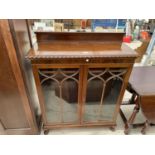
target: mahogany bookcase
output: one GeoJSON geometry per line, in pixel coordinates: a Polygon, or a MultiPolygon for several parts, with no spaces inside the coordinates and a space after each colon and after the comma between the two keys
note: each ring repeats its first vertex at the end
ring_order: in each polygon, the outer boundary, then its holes
{"type": "Polygon", "coordinates": [[[29,52],[27,57],[31,60],[38,96],[42,113],[42,117],[44,133],[47,134],[51,128],[86,126],[107,126],[115,130],[117,116],[119,112],[122,100],[135,59],[137,56],[136,52],[127,46],[121,43],[124,33],[87,33],[81,32],[77,33],[65,32],[39,32],[36,32],[37,42],[29,52]]]}

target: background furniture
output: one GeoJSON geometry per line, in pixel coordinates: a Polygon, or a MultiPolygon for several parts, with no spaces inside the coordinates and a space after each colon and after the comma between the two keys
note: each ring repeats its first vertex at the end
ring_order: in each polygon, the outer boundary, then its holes
{"type": "Polygon", "coordinates": [[[3,131],[0,133],[7,134],[38,134],[38,128],[36,119],[38,111],[37,106],[38,103],[35,91],[34,82],[31,67],[29,62],[25,60],[25,56],[31,47],[30,45],[30,41],[27,26],[27,20],[0,20],[0,123],[3,131]]]}
{"type": "Polygon", "coordinates": [[[143,125],[143,127],[141,131],[144,135],[149,124],[155,124],[155,85],[154,81],[155,73],[155,67],[153,66],[143,66],[141,67],[134,67],[129,80],[128,90],[133,94],[132,96],[131,103],[134,103],[135,105],[134,111],[133,112],[129,119],[130,120],[126,120],[121,110],[121,115],[123,116],[125,123],[125,134],[128,134],[130,130],[131,126],[139,126],[143,125]],[[140,109],[143,113],[146,119],[146,120],[145,124],[133,124],[135,118],[140,109]]]}
{"type": "Polygon", "coordinates": [[[43,128],[46,135],[48,133],[49,129],[61,127],[66,127],[89,126],[95,125],[108,126],[112,128],[116,127],[116,121],[122,99],[134,61],[137,56],[137,54],[127,46],[121,44],[124,33],[76,33],[46,32],[36,32],[37,39],[37,43],[30,51],[27,57],[31,60],[35,80],[42,113],[43,123],[43,128]]]}
{"type": "Polygon", "coordinates": [[[141,46],[134,50],[138,53],[138,57],[135,61],[136,63],[140,63],[142,61],[143,55],[145,55],[149,44],[150,40],[145,40],[147,41],[143,41],[141,46]]]}

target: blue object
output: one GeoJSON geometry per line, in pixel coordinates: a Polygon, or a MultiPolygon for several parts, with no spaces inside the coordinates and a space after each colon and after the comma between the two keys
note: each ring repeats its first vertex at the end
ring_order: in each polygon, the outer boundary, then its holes
{"type": "Polygon", "coordinates": [[[116,28],[122,28],[123,29],[124,28],[125,30],[126,24],[126,19],[118,19],[118,27],[116,28]]]}
{"type": "Polygon", "coordinates": [[[126,22],[126,20],[124,19],[93,19],[92,22],[92,30],[94,31],[96,27],[101,27],[106,28],[111,27],[112,28],[116,28],[117,25],[117,28],[125,28],[126,22]]]}

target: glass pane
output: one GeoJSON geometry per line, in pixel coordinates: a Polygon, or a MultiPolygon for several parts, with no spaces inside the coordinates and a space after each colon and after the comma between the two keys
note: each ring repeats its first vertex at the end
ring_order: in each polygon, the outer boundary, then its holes
{"type": "Polygon", "coordinates": [[[117,68],[118,69],[99,69],[95,68],[93,69],[89,69],[88,76],[87,84],[86,97],[86,101],[84,109],[84,121],[87,122],[91,122],[108,121],[112,121],[116,106],[116,103],[120,93],[122,84],[123,76],[125,74],[126,70],[117,68]]]}
{"type": "Polygon", "coordinates": [[[79,73],[79,69],[43,69],[39,71],[40,79],[42,87],[43,94],[45,102],[45,106],[47,121],[50,123],[77,123],[79,119],[78,110],[78,91],[79,73]]]}

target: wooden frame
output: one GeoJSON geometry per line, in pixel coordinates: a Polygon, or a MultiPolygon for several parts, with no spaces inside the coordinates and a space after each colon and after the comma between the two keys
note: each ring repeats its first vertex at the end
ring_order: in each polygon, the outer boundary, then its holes
{"type": "MultiPolygon", "coordinates": [[[[47,67],[39,67],[36,65],[34,65],[32,66],[35,80],[37,86],[37,90],[39,97],[40,105],[41,107],[43,120],[44,124],[50,125],[49,124],[47,121],[47,119],[45,113],[46,113],[45,110],[45,106],[44,108],[45,103],[41,88],[41,85],[38,72],[39,69],[47,69],[47,67]]],[[[48,65],[48,68],[79,68],[79,70],[81,70],[81,67],[78,65],[69,66],[67,65],[62,66],[58,65],[48,65]]],[[[78,90],[79,90],[81,89],[82,83],[81,84],[82,79],[81,81],[82,77],[82,71],[80,71],[79,75],[79,86],[78,90]]],[[[81,104],[81,95],[80,91],[78,93],[78,104],[81,104]]],[[[82,112],[78,111],[80,117],[80,113],[82,112]]],[[[82,118],[80,118],[79,123],[81,119],[82,118]]]]}
{"type": "Polygon", "coordinates": [[[127,85],[130,73],[132,69],[132,64],[111,64],[113,65],[107,64],[92,64],[84,65],[76,64],[71,66],[67,64],[62,65],[54,64],[33,64],[32,66],[36,84],[37,88],[38,95],[42,112],[43,121],[45,133],[48,129],[64,127],[74,127],[90,126],[94,125],[115,127],[116,126],[116,122],[117,116],[119,112],[119,109],[123,96],[125,90],[127,85]],[[46,114],[44,104],[45,106],[44,98],[42,93],[41,86],[39,78],[38,70],[41,69],[46,69],[49,68],[78,68],[80,69],[79,80],[80,81],[79,88],[78,97],[80,109],[79,107],[79,114],[80,120],[79,124],[73,124],[69,123],[57,124],[54,125],[53,123],[51,124],[47,122],[46,114]],[[115,111],[113,116],[113,120],[111,121],[94,122],[84,122],[83,119],[84,110],[83,108],[85,104],[86,94],[86,84],[88,72],[88,68],[95,68],[93,67],[98,68],[106,68],[104,67],[116,68],[118,67],[128,69],[128,70],[124,76],[124,80],[122,84],[120,94],[121,94],[118,99],[116,104],[115,111]]]}
{"type": "MultiPolygon", "coordinates": [[[[106,34],[104,37],[104,34],[87,34],[81,33],[83,34],[70,33],[72,34],[66,33],[40,33],[40,35],[38,31],[37,35],[38,39],[38,49],[34,48],[35,49],[30,50],[28,57],[31,61],[34,75],[39,98],[42,111],[43,118],[44,128],[45,133],[48,133],[49,129],[55,128],[66,127],[90,126],[94,125],[99,126],[107,126],[112,128],[113,130],[116,125],[116,121],[119,111],[121,102],[127,85],[128,81],[133,65],[135,59],[138,55],[132,50],[123,44],[122,49],[124,51],[118,51],[121,45],[120,41],[121,39],[118,33],[118,41],[116,36],[111,37],[116,34],[106,34]],[[80,79],[79,77],[80,83],[79,87],[78,96],[80,109],[79,113],[80,117],[80,121],[79,124],[68,123],[50,124],[47,121],[45,113],[45,104],[43,99],[43,95],[41,89],[40,81],[39,80],[38,69],[49,69],[51,68],[80,68],[80,79]],[[126,69],[126,73],[123,76],[123,80],[119,96],[117,99],[112,121],[107,120],[99,122],[89,122],[87,123],[83,121],[84,107],[86,99],[86,94],[88,70],[90,68],[122,68],[126,69]],[[54,48],[52,46],[53,41],[65,39],[65,36],[70,39],[66,41],[68,42],[74,40],[78,40],[79,46],[86,42],[87,43],[87,38],[90,42],[91,39],[91,44],[94,44],[93,48],[98,51],[89,52],[91,54],[83,54],[82,51],[76,51],[76,49],[72,47],[71,49],[67,48],[69,52],[62,49],[60,52],[63,55],[59,55],[59,51],[49,51],[54,48]],[[106,42],[105,46],[103,44],[103,52],[100,51],[97,44],[98,38],[101,38],[106,42]],[[78,54],[71,55],[70,53],[72,50],[78,54]],[[117,45],[117,51],[115,51],[116,46],[113,46],[113,43],[117,45]],[[57,54],[52,55],[52,52],[58,52],[58,56],[57,54]],[[89,35],[93,36],[90,40],[89,35]],[[106,50],[109,46],[110,51],[106,50]],[[108,36],[108,40],[106,41],[106,36],[108,36]],[[83,35],[85,39],[81,39],[83,35]],[[47,41],[49,43],[44,46],[47,41]],[[112,41],[110,45],[110,40],[112,41]],[[111,49],[114,48],[114,50],[111,49]],[[104,50],[105,47],[105,51],[104,50]]],[[[57,46],[63,42],[58,42],[58,45],[56,45],[56,49],[60,48],[57,46]]],[[[62,45],[62,47],[64,46],[65,40],[62,45]]],[[[85,48],[87,48],[87,44],[86,43],[85,48]]],[[[99,43],[102,44],[104,43],[99,43]]]]}
{"type": "Polygon", "coordinates": [[[0,51],[2,58],[5,58],[6,60],[1,61],[1,67],[5,67],[1,69],[2,73],[4,72],[5,74],[1,75],[1,83],[5,82],[6,83],[11,80],[11,82],[9,86],[2,84],[1,91],[2,92],[3,90],[4,94],[8,94],[10,95],[7,99],[3,93],[2,93],[0,101],[1,106],[0,109],[6,112],[6,114],[2,114],[0,120],[4,130],[5,134],[38,134],[39,130],[38,129],[37,124],[31,104],[28,95],[26,86],[22,72],[20,61],[19,62],[17,53],[13,39],[12,30],[8,20],[0,20],[0,32],[1,36],[0,41],[4,44],[1,44],[0,51]],[[9,62],[4,66],[5,61],[9,62]],[[18,98],[20,102],[17,102],[16,98],[18,98]],[[10,110],[12,104],[13,105],[15,106],[11,109],[10,110]],[[16,88],[12,89],[14,86],[18,86],[16,88]],[[10,101],[9,103],[9,99],[12,99],[11,103],[10,101]],[[23,112],[23,114],[22,115],[19,111],[23,112]],[[7,73],[7,67],[9,71],[7,73]],[[14,115],[16,113],[20,115],[14,115]],[[6,78],[5,81],[4,81],[4,77],[6,78]],[[14,122],[14,124],[9,122],[14,122]],[[6,70],[6,73],[4,71],[6,70]],[[20,117],[22,118],[17,118],[20,117]],[[7,119],[10,118],[12,119],[7,119]]]}

